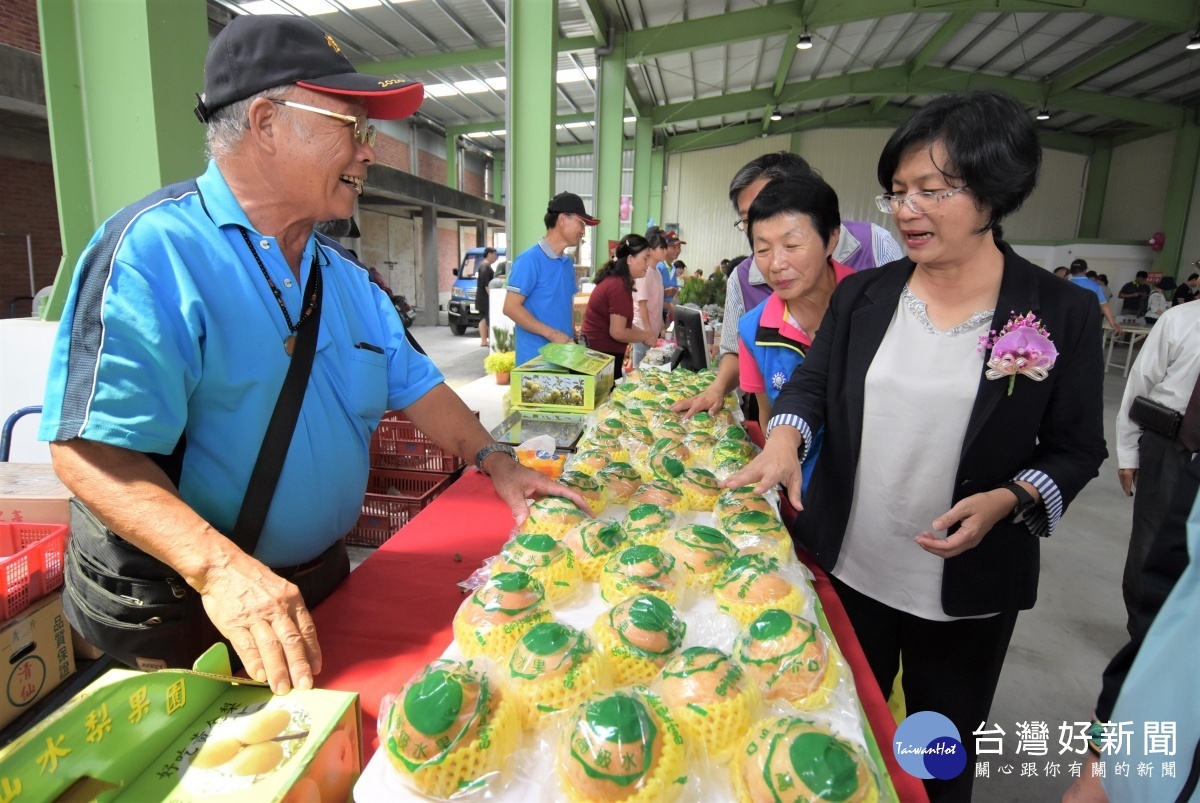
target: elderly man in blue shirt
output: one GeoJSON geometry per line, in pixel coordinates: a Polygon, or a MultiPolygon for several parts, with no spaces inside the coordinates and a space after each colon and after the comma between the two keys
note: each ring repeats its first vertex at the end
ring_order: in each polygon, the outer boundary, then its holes
{"type": "Polygon", "coordinates": [[[80,259],[55,343],[40,436],[50,442],[55,470],[81,503],[66,561],[64,605],[72,622],[92,642],[123,662],[146,669],[188,665],[218,638],[229,641],[252,677],[268,681],[276,693],[311,687],[322,656],[310,611],[349,572],[343,537],[360,515],[368,471],[368,442],[385,409],[401,408],[434,441],[485,471],[520,523],[527,515],[526,498],[573,494],[516,463],[511,448],[495,444],[427,358],[412,347],[390,301],[335,241],[313,233],[316,222],[351,216],[374,156],[371,119],[397,119],[413,113],[423,99],[422,85],[358,74],[331,37],[308,19],[290,16],[239,16],[218,35],[210,48],[197,115],[206,125],[211,162],[200,178],[166,187],[116,213],[95,235],[80,259]],[[311,325],[317,324],[311,369],[279,479],[250,552],[230,537],[297,342],[313,344],[311,325]]]}

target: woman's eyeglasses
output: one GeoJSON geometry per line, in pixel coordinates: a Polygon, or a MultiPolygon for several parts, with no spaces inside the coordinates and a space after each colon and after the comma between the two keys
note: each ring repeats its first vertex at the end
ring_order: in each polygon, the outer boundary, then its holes
{"type": "Polygon", "coordinates": [[[903,196],[888,194],[883,194],[876,196],[875,201],[880,211],[886,214],[893,214],[898,213],[902,205],[907,207],[916,214],[927,214],[937,209],[941,201],[967,189],[966,185],[941,193],[931,191],[919,192],[903,196]]]}

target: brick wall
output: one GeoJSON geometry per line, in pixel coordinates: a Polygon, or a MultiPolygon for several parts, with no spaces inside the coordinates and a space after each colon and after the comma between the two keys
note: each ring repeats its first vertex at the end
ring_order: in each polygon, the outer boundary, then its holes
{"type": "Polygon", "coordinates": [[[426,151],[420,150],[418,156],[418,163],[419,175],[424,178],[446,185],[446,163],[445,159],[435,156],[426,151]]]}
{"type": "Polygon", "coordinates": [[[40,43],[36,0],[0,0],[0,43],[40,54],[40,43]]]}
{"type": "Polygon", "coordinates": [[[456,277],[453,274],[453,269],[458,267],[460,261],[459,242],[456,230],[439,227],[438,232],[439,263],[438,276],[438,288],[440,292],[449,292],[456,277]]]}
{"type": "MultiPolygon", "coordinates": [[[[0,237],[0,317],[8,317],[13,297],[30,295],[26,233],[32,235],[35,288],[40,289],[52,283],[62,254],[52,166],[48,163],[0,159],[0,173],[10,188],[24,188],[19,192],[0,193],[0,237]]],[[[30,304],[22,301],[17,307],[17,315],[29,315],[30,304]]]]}
{"type": "Polygon", "coordinates": [[[397,140],[383,133],[379,133],[374,147],[377,163],[406,172],[410,172],[410,153],[408,144],[397,140]]]}
{"type": "Polygon", "coordinates": [[[464,170],[463,192],[479,197],[485,197],[485,180],[483,174],[478,173],[468,170],[464,170]]]}

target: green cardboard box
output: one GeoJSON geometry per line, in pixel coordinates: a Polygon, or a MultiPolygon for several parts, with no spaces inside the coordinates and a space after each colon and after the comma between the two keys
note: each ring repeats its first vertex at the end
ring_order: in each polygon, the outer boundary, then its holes
{"type": "Polygon", "coordinates": [[[100,801],[194,803],[266,803],[310,801],[345,803],[362,768],[359,695],[327,690],[296,691],[277,697],[262,683],[231,676],[228,652],[220,643],[200,657],[192,671],[169,670],[147,673],[124,669],[111,670],[0,753],[0,800],[100,801]]]}
{"type": "Polygon", "coordinates": [[[514,408],[522,410],[586,413],[592,410],[607,397],[612,388],[614,379],[614,361],[611,356],[574,344],[547,344],[538,351],[540,356],[519,366],[512,372],[510,396],[514,408]]]}

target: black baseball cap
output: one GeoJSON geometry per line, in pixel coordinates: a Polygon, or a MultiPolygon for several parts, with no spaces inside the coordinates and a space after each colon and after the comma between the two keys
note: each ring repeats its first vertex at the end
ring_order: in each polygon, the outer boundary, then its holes
{"type": "Polygon", "coordinates": [[[423,102],[424,90],[422,84],[397,78],[359,74],[335,40],[309,19],[290,15],[242,15],[233,18],[214,40],[205,59],[203,95],[199,96],[195,112],[201,122],[207,122],[216,110],[272,87],[291,83],[320,92],[363,99],[367,104],[369,117],[382,120],[399,119],[413,114],[423,102]]]}
{"type": "Polygon", "coordinates": [[[553,197],[549,202],[547,212],[567,213],[575,215],[581,219],[589,226],[599,225],[600,220],[588,214],[585,210],[582,199],[578,195],[568,192],[562,192],[553,197]]]}

